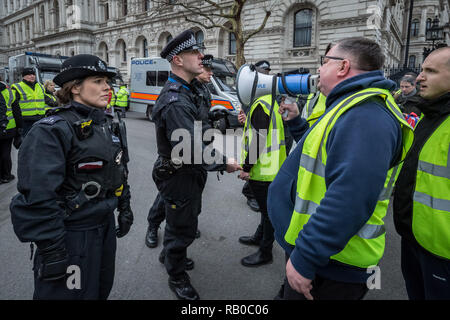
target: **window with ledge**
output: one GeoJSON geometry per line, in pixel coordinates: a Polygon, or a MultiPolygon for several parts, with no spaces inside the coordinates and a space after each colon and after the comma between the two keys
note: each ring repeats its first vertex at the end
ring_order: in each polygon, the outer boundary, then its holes
{"type": "Polygon", "coordinates": [[[301,9],[294,14],[294,40],[293,47],[300,47],[311,46],[312,26],[312,9],[301,9]]]}
{"type": "Polygon", "coordinates": [[[203,45],[204,39],[204,35],[203,31],[200,30],[200,31],[195,32],[195,37],[197,44],[202,45],[203,45]]]}
{"type": "Polygon", "coordinates": [[[410,57],[409,55],[408,63],[408,67],[411,68],[415,68],[416,61],[416,57],[415,55],[411,55],[410,57]]]}
{"type": "Polygon", "coordinates": [[[419,32],[419,21],[418,19],[414,19],[411,24],[410,35],[414,37],[417,37],[419,32]]]}
{"type": "Polygon", "coordinates": [[[229,52],[227,52],[231,55],[235,55],[237,51],[236,46],[236,38],[234,33],[230,32],[229,35],[229,52]]]}

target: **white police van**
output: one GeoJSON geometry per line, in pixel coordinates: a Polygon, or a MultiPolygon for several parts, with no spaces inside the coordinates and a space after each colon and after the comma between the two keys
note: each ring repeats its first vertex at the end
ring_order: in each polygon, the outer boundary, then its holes
{"type": "MultiPolygon", "coordinates": [[[[133,58],[131,61],[130,98],[130,110],[145,113],[148,119],[152,121],[151,115],[153,106],[170,74],[170,63],[165,59],[158,57],[152,58],[133,58]]],[[[235,85],[236,75],[237,71],[235,66],[229,61],[221,59],[213,59],[213,69],[214,74],[208,86],[211,93],[211,111],[222,109],[227,111],[228,116],[215,122],[214,126],[224,133],[226,128],[240,126],[237,118],[241,106],[236,94],[235,85]]]]}

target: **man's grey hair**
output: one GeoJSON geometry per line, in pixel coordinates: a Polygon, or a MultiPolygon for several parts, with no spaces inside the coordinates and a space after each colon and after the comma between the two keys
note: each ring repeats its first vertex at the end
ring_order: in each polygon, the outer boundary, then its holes
{"type": "Polygon", "coordinates": [[[409,75],[406,75],[401,78],[400,82],[407,82],[414,86],[415,85],[416,85],[415,77],[414,79],[413,77],[409,75]]]}

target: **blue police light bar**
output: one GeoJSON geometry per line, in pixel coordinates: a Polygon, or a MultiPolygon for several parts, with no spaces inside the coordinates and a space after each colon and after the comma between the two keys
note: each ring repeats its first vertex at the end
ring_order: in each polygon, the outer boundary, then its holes
{"type": "Polygon", "coordinates": [[[60,56],[52,55],[48,54],[40,53],[25,51],[25,55],[27,55],[41,57],[58,58],[67,59],[70,57],[66,56],[60,56]]]}

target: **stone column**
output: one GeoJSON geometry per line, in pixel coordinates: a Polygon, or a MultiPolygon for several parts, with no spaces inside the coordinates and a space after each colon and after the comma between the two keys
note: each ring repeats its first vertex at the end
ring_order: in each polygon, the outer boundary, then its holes
{"type": "Polygon", "coordinates": [[[425,8],[422,8],[421,18],[420,22],[419,33],[419,37],[425,37],[426,29],[427,11],[427,7],[423,7],[425,8]]]}

